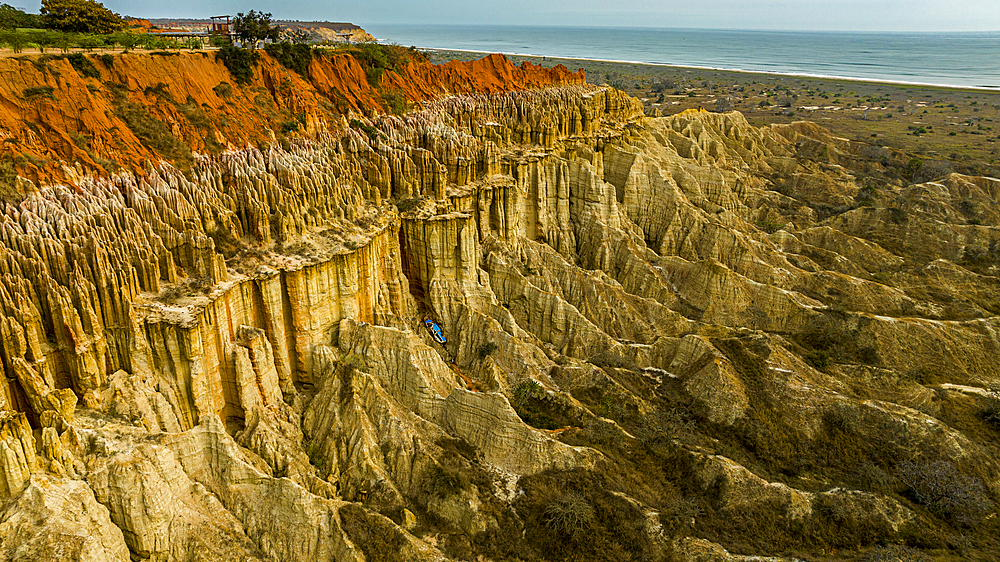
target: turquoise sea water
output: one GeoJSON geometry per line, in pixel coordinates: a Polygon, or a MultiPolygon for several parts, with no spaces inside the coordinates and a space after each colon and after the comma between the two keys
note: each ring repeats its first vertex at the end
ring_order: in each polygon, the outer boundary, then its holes
{"type": "Polygon", "coordinates": [[[736,70],[837,77],[912,83],[1000,89],[1000,32],[978,33],[879,33],[799,32],[583,27],[412,25],[373,25],[364,27],[381,41],[419,47],[666,64],[736,70]]]}

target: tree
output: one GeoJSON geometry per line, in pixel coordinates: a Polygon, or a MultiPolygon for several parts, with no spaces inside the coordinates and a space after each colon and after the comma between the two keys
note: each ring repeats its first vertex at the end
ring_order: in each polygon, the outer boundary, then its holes
{"type": "Polygon", "coordinates": [[[14,53],[21,53],[28,42],[28,38],[27,34],[15,31],[7,31],[0,35],[0,43],[8,46],[12,49],[14,53]]]}
{"type": "Polygon", "coordinates": [[[18,28],[34,28],[41,27],[41,17],[37,14],[28,14],[23,11],[8,4],[0,4],[0,29],[11,30],[18,28]]]}
{"type": "Polygon", "coordinates": [[[232,22],[232,27],[235,34],[244,44],[249,44],[250,48],[254,47],[257,41],[269,40],[278,41],[280,34],[280,28],[275,25],[271,25],[272,14],[251,10],[248,14],[238,13],[232,22]]]}
{"type": "Polygon", "coordinates": [[[43,0],[40,11],[43,16],[43,20],[47,28],[71,32],[108,34],[121,30],[125,25],[124,20],[117,14],[108,9],[102,4],[93,0],[43,0]]]}
{"type": "Polygon", "coordinates": [[[732,111],[733,107],[732,99],[728,96],[718,97],[715,103],[715,107],[716,111],[722,113],[732,111]]]}
{"type": "Polygon", "coordinates": [[[126,52],[136,47],[141,42],[141,38],[136,34],[126,31],[125,32],[117,33],[113,36],[113,40],[118,44],[122,46],[124,52],[126,52]]]}
{"type": "Polygon", "coordinates": [[[56,36],[54,33],[45,31],[37,31],[29,33],[29,40],[36,45],[40,53],[44,53],[46,48],[55,44],[56,36]]]}

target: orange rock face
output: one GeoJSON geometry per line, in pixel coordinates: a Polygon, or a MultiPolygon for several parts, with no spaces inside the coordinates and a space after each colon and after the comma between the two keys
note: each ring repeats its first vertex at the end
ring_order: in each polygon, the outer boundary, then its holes
{"type": "Polygon", "coordinates": [[[101,77],[87,76],[64,58],[40,56],[32,60],[25,58],[0,60],[0,159],[12,161],[18,174],[35,182],[72,181],[73,171],[64,168],[64,162],[78,162],[78,169],[108,174],[118,168],[142,169],[147,161],[171,160],[182,167],[194,152],[213,152],[276,140],[280,134],[298,130],[316,134],[330,127],[344,114],[373,115],[387,111],[382,93],[399,91],[412,103],[458,93],[489,93],[584,82],[584,72],[570,73],[563,65],[549,69],[527,63],[517,68],[502,55],[491,55],[476,61],[437,65],[409,63],[399,73],[386,70],[377,89],[369,84],[364,66],[350,55],[314,57],[305,77],[286,68],[261,50],[260,60],[249,83],[239,86],[225,66],[211,53],[200,52],[163,55],[129,53],[106,57],[84,55],[101,77]]]}

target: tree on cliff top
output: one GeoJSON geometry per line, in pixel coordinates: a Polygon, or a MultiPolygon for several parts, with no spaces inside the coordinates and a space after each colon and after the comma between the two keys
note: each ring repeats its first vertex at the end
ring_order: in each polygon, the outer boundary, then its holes
{"type": "Polygon", "coordinates": [[[265,40],[269,39],[273,41],[278,41],[280,34],[280,27],[271,24],[272,13],[257,12],[253,10],[246,14],[240,13],[234,18],[232,24],[233,30],[236,35],[243,43],[253,49],[257,41],[265,40]]]}
{"type": "Polygon", "coordinates": [[[124,20],[117,14],[108,9],[102,4],[93,0],[43,0],[40,11],[43,16],[43,20],[47,28],[70,32],[110,34],[120,30],[125,26],[124,20]]]}

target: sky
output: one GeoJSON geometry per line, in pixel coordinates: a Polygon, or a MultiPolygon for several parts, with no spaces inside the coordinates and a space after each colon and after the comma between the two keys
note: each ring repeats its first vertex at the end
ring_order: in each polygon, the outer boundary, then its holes
{"type": "MultiPolygon", "coordinates": [[[[750,0],[503,0],[488,2],[472,0],[370,0],[348,3],[325,0],[184,0],[106,0],[103,4],[118,13],[141,17],[204,17],[257,10],[273,13],[276,19],[322,20],[354,23],[361,26],[392,23],[605,26],[784,30],[873,31],[1000,31],[1000,0],[750,0]]],[[[40,0],[5,0],[33,12],[38,10],[40,0]]]]}

